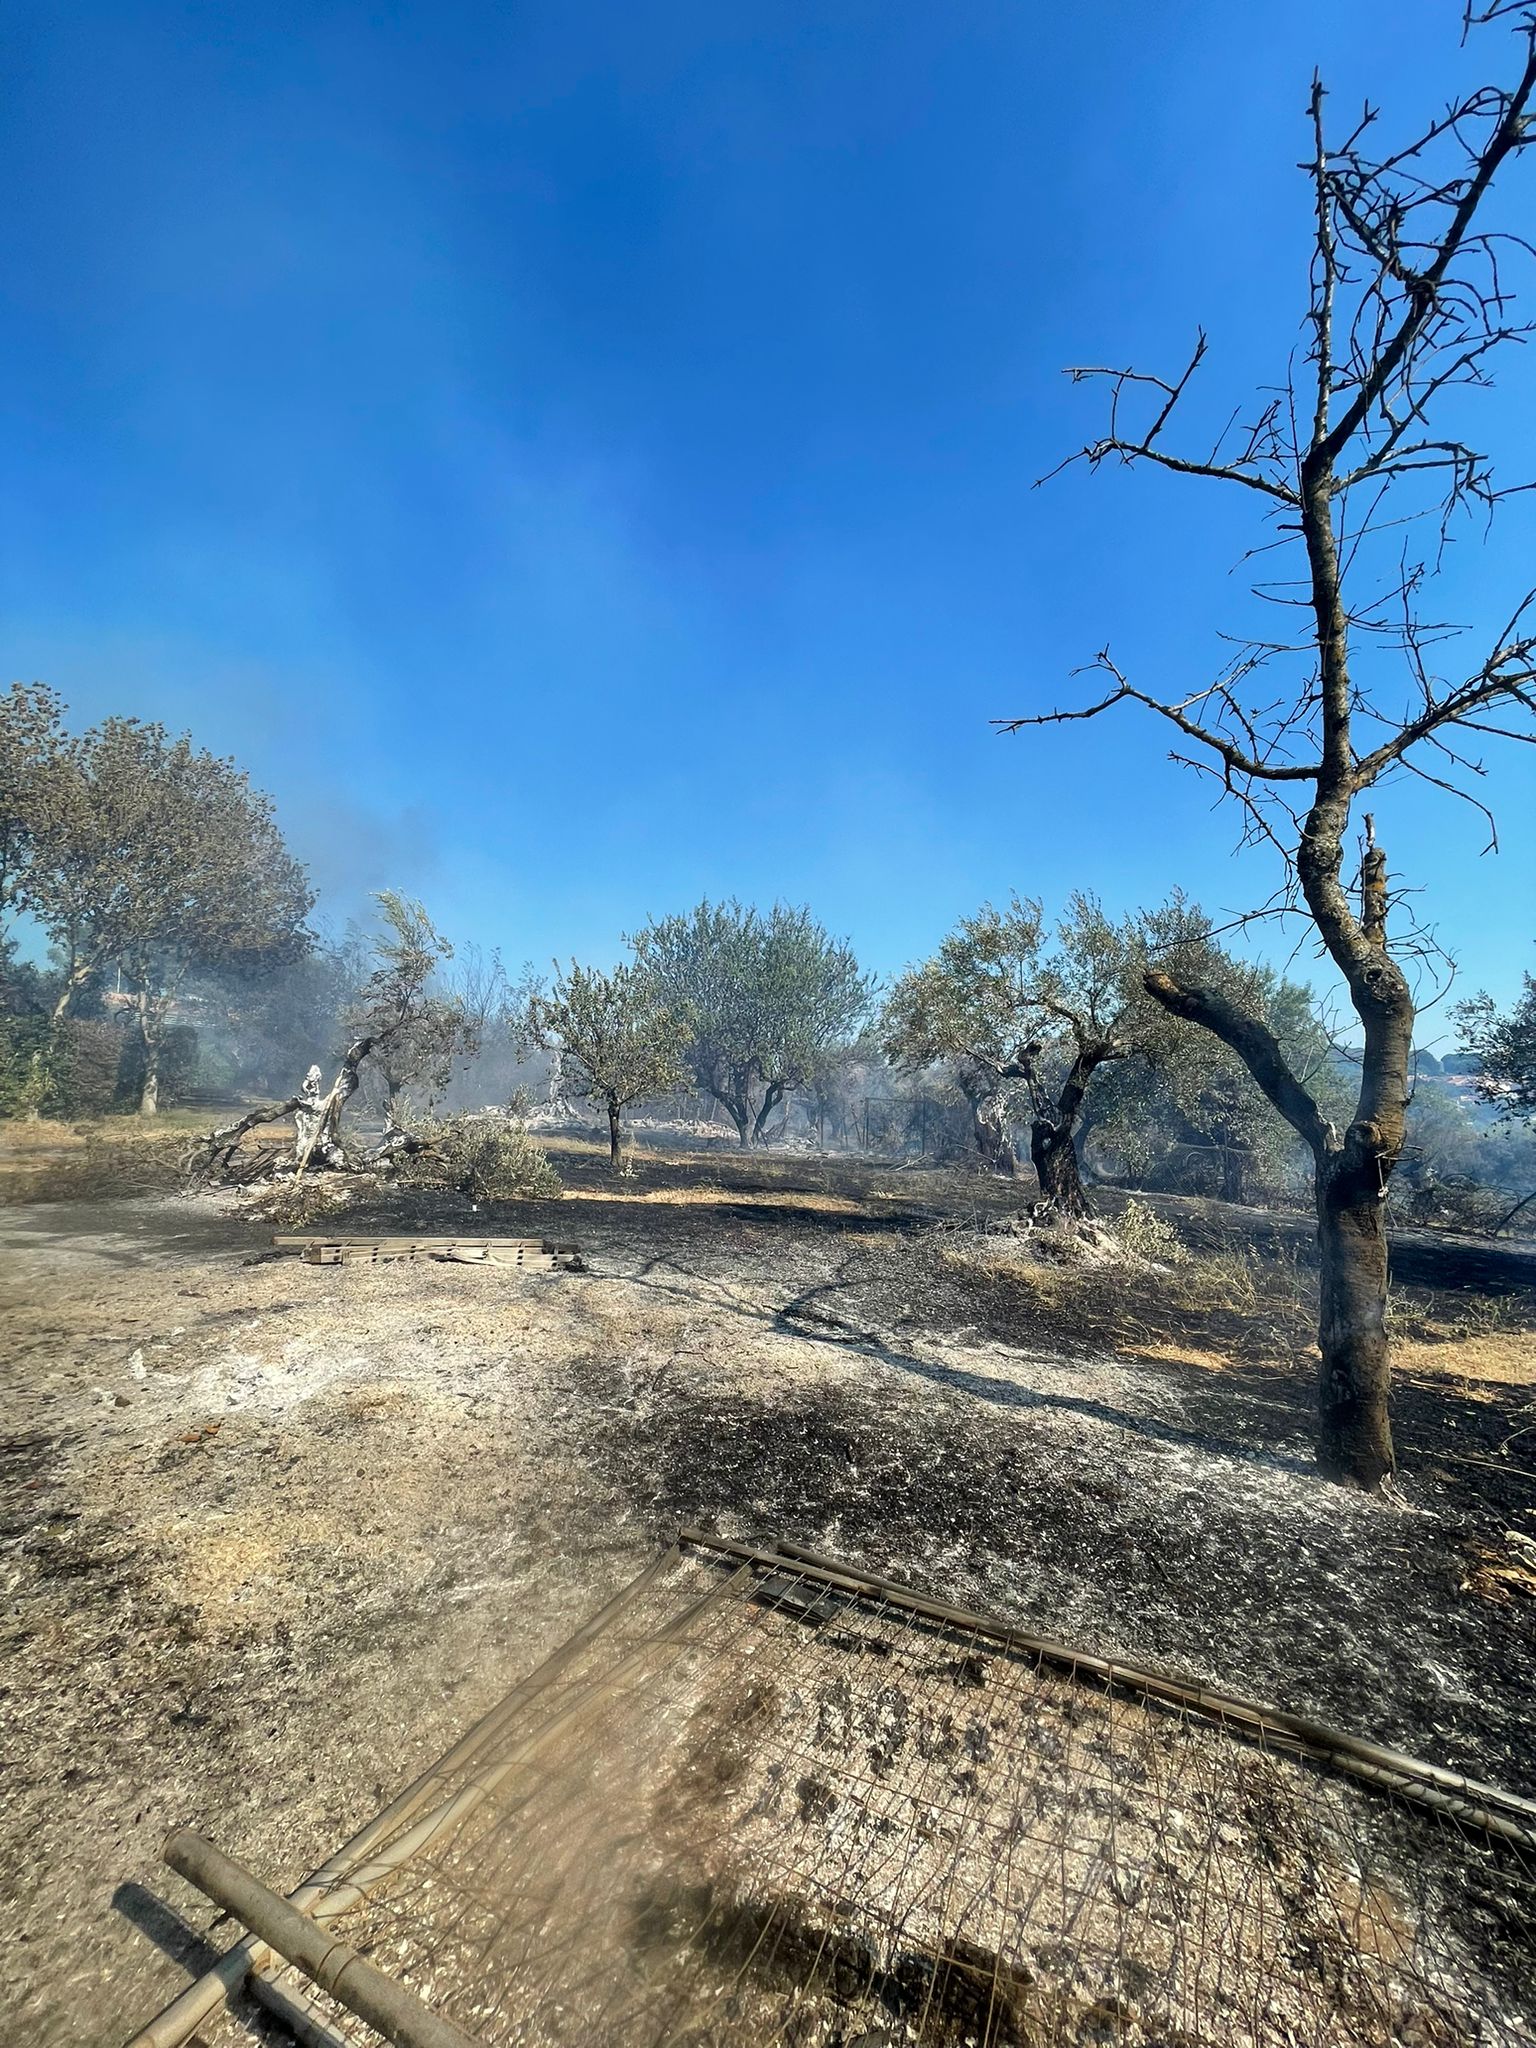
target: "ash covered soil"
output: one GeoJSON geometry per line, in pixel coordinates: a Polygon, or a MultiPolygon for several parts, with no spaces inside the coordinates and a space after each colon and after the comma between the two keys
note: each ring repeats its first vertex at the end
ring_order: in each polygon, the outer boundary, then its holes
{"type": "MultiPolygon", "coordinates": [[[[8,1899],[0,1923],[0,2032],[35,2044],[116,2044],[208,1960],[209,1912],[157,1860],[168,1829],[195,1825],[283,1890],[303,1876],[688,1521],[752,1539],[791,1537],[1094,1651],[1157,1663],[1333,1722],[1531,1795],[1536,1787],[1530,1731],[1536,1483],[1510,1471],[1536,1410],[1520,1369],[1476,1376],[1451,1340],[1417,1348],[1399,1391],[1401,1498],[1369,1501],[1323,1484],[1310,1469],[1307,1360],[1265,1331],[1234,1336],[1231,1360],[1180,1343],[1117,1345],[985,1256],[972,1226],[1015,1204],[1012,1192],[856,1162],[651,1160],[633,1183],[609,1184],[586,1152],[559,1154],[572,1199],[482,1215],[440,1203],[358,1208],[328,1228],[523,1231],[579,1241],[589,1270],[548,1276],[443,1264],[313,1267],[263,1254],[271,1230],[221,1197],[36,1202],[0,1211],[7,1334],[0,1726],[8,1788],[0,1849],[8,1899]]],[[[1525,1344],[1536,1259],[1413,1242],[1398,1257],[1454,1336],[1458,1301],[1502,1303],[1511,1321],[1505,1361],[1525,1344]]],[[[1187,1210],[1185,1234],[1240,1230],[1256,1265],[1305,1242],[1305,1226],[1187,1210]]]]}

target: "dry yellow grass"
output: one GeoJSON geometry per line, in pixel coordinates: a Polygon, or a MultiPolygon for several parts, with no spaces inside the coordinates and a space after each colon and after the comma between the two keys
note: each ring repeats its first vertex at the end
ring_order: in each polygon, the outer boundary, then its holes
{"type": "MultiPolygon", "coordinates": [[[[201,1108],[171,1108],[150,1119],[127,1113],[73,1122],[45,1118],[7,1120],[0,1124],[0,1156],[23,1156],[39,1152],[53,1153],[62,1148],[79,1149],[89,1145],[133,1144],[149,1139],[177,1137],[200,1133],[243,1114],[238,1108],[219,1109],[201,1108]]],[[[292,1135],[291,1118],[286,1123],[258,1126],[245,1142],[281,1140],[292,1135]]]]}
{"type": "Polygon", "coordinates": [[[80,1131],[72,1125],[50,1119],[7,1120],[0,1130],[0,1150],[7,1154],[22,1154],[39,1150],[51,1151],[63,1146],[83,1146],[84,1139],[80,1131]]]}
{"type": "Polygon", "coordinates": [[[1476,1334],[1447,1342],[1399,1342],[1393,1349],[1397,1369],[1427,1376],[1440,1376],[1501,1386],[1536,1385],[1536,1335],[1527,1329],[1476,1334]]]}
{"type": "Polygon", "coordinates": [[[1181,1364],[1212,1371],[1227,1370],[1234,1363],[1230,1357],[1208,1350],[1172,1344],[1152,1344],[1138,1347],[1130,1354],[1136,1358],[1159,1363],[1181,1364]]]}
{"type": "Polygon", "coordinates": [[[643,1190],[628,1188],[622,1182],[596,1187],[565,1187],[566,1201],[620,1202],[639,1205],[752,1207],[843,1214],[864,1214],[867,1204],[843,1196],[817,1191],[738,1190],[717,1184],[643,1190]]]}

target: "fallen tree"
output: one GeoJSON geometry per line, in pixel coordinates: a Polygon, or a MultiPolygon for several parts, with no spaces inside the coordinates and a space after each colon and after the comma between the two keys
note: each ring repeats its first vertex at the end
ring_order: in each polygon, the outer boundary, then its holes
{"type": "Polygon", "coordinates": [[[378,896],[385,928],[375,944],[375,966],[363,988],[356,1019],[359,1028],[346,1048],[331,1088],[323,1092],[323,1070],[312,1063],[298,1092],[280,1104],[264,1105],[196,1139],[186,1159],[189,1177],[199,1180],[245,1181],[256,1176],[237,1171],[245,1138],[254,1130],[293,1119],[293,1141],[265,1162],[265,1170],[276,1176],[300,1175],[312,1168],[339,1171],[380,1167],[422,1144],[396,1120],[397,1088],[390,1091],[387,1125],[380,1144],[363,1154],[350,1154],[342,1138],[342,1119],[347,1105],[359,1089],[363,1064],[371,1058],[387,1061],[394,1049],[411,1044],[445,1001],[428,990],[432,975],[449,950],[421,906],[387,890],[378,896]]]}

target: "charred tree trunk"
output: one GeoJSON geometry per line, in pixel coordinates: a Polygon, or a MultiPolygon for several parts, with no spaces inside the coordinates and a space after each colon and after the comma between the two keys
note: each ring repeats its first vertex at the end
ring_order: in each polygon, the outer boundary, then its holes
{"type": "Polygon", "coordinates": [[[137,1005],[138,1026],[143,1053],[143,1065],[138,1115],[146,1117],[159,1113],[160,1061],[162,1037],[162,1021],[147,991],[140,990],[137,1005]]]}
{"type": "MultiPolygon", "coordinates": [[[[1375,1489],[1394,1469],[1387,1405],[1385,1190],[1403,1151],[1415,1002],[1408,978],[1388,947],[1388,870],[1367,812],[1356,907],[1343,867],[1354,803],[1400,766],[1485,809],[1446,767],[1483,772],[1443,736],[1472,731],[1528,740],[1504,718],[1531,711],[1536,645],[1525,596],[1480,664],[1456,683],[1429,672],[1423,654],[1443,632],[1414,612],[1419,570],[1404,575],[1399,639],[1414,675],[1413,699],[1398,712],[1371,710],[1369,739],[1356,745],[1354,714],[1370,705],[1350,675],[1350,630],[1373,610],[1342,587],[1365,529],[1345,511],[1357,486],[1379,492],[1439,470],[1441,532],[1456,510],[1496,502],[1485,460],[1428,417],[1441,395],[1528,331],[1510,318],[1502,280],[1484,269],[1498,240],[1478,219],[1501,165],[1530,146],[1536,91],[1536,25],[1526,9],[1500,3],[1466,11],[1467,26],[1520,15],[1524,62],[1511,88],[1481,87],[1444,111],[1409,145],[1378,161],[1360,147],[1361,125],[1334,154],[1325,141],[1321,77],[1312,88],[1314,229],[1307,309],[1310,403],[1271,404],[1235,460],[1175,454],[1163,432],[1207,349],[1204,333],[1176,383],[1128,369],[1078,369],[1076,377],[1110,380],[1110,429],[1081,451],[1092,467],[1109,455],[1240,485],[1280,508],[1279,531],[1299,534],[1306,552],[1315,672],[1293,703],[1249,707],[1233,692],[1231,668],[1207,690],[1165,701],[1133,686],[1104,651],[1096,661],[1113,685],[1096,705],[1007,722],[1006,730],[1096,716],[1125,701],[1139,702],[1170,723],[1247,814],[1247,839],[1263,837],[1286,853],[1318,936],[1346,984],[1364,1035],[1359,1098],[1342,1139],[1288,1061],[1263,1015],[1160,970],[1147,970],[1145,988],[1172,1013],[1213,1032],[1231,1047],[1313,1153],[1321,1266],[1319,1463],[1332,1477],[1375,1489]],[[1137,386],[1154,406],[1140,437],[1120,431],[1120,403],[1137,386]],[[1433,774],[1409,758],[1423,745],[1439,748],[1433,774]],[[1435,160],[1448,137],[1462,156],[1454,172],[1435,160]],[[1297,824],[1295,843],[1278,836],[1282,817],[1297,824]]],[[[1364,526],[1378,523],[1378,495],[1364,526]]]]}
{"type": "Polygon", "coordinates": [[[745,1150],[751,1143],[751,1120],[750,1104],[744,1093],[707,1081],[703,1084],[711,1098],[726,1111],[736,1132],[739,1145],[745,1150]]]}
{"type": "Polygon", "coordinates": [[[1385,1177],[1376,1161],[1347,1142],[1344,1151],[1321,1158],[1315,1171],[1320,1259],[1318,1436],[1317,1463],[1325,1476],[1373,1490],[1395,1469],[1389,1414],[1390,1362],[1385,1320],[1388,1292],[1388,1254],[1385,1227],[1385,1177]]]}
{"type": "Polygon", "coordinates": [[[1116,1042],[1092,1036],[1083,1022],[1074,1022],[1078,1048],[1066,1077],[1053,1102],[1043,1081],[1039,1063],[1042,1049],[1039,1042],[1019,1046],[1006,1072],[1022,1076],[1028,1084],[1033,1105],[1030,1136],[1031,1156],[1043,1200],[1059,1215],[1075,1220],[1092,1213],[1082,1185],[1076,1133],[1091,1078],[1099,1066],[1122,1055],[1116,1042]]]}
{"type": "Polygon", "coordinates": [[[972,1116],[973,1134],[978,1153],[989,1171],[1002,1177],[1015,1178],[1017,1173],[1017,1158],[1011,1135],[1003,1096],[997,1088],[974,1088],[965,1090],[972,1116]]]}
{"type": "Polygon", "coordinates": [[[783,1101],[785,1090],[783,1082],[775,1081],[768,1084],[764,1097],[754,1120],[752,1130],[752,1143],[761,1146],[766,1143],[766,1127],[771,1114],[783,1101]]]}
{"type": "MultiPolygon", "coordinates": [[[[1413,1008],[1399,969],[1379,950],[1361,985],[1382,995],[1376,1004],[1357,1002],[1367,1020],[1360,1112],[1342,1139],[1294,1075],[1270,1030],[1213,990],[1181,986],[1160,971],[1147,973],[1147,990],[1174,1014],[1213,1032],[1240,1055],[1264,1093],[1312,1148],[1320,1262],[1318,1466],[1329,1479],[1377,1490],[1395,1469],[1389,1414],[1390,1364],[1386,1325],[1388,1269],[1384,1195],[1401,1150],[1413,1008]]],[[[1375,930],[1377,905],[1368,899],[1367,929],[1375,930]]],[[[1370,882],[1384,889],[1384,873],[1373,863],[1370,882]]]]}
{"type": "Polygon", "coordinates": [[[1084,1218],[1091,1213],[1082,1185],[1074,1130],[1068,1125],[1064,1126],[1036,1117],[1030,1126],[1031,1156],[1043,1198],[1056,1213],[1072,1219],[1084,1218]]]}
{"type": "Polygon", "coordinates": [[[614,1172],[618,1170],[621,1160],[620,1106],[616,1095],[610,1092],[606,1097],[610,1147],[610,1164],[614,1172]]]}

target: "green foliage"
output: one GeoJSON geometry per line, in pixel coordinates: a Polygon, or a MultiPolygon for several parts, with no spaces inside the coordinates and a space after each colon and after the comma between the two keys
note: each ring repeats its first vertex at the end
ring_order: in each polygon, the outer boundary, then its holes
{"type": "Polygon", "coordinates": [[[1013,898],[1005,912],[988,905],[956,925],[930,960],[905,972],[890,991],[881,1018],[881,1040],[887,1059],[901,1071],[916,1071],[941,1062],[949,1065],[965,1094],[1000,1088],[1003,1069],[1040,1016],[1038,998],[1046,937],[1040,903],[1013,898]]]}
{"type": "MultiPolygon", "coordinates": [[[[79,739],[60,736],[57,700],[25,701],[12,692],[3,723],[13,764],[20,744],[19,831],[0,826],[0,834],[24,849],[18,897],[45,928],[62,962],[57,1015],[69,1014],[86,988],[115,966],[132,986],[142,1049],[143,1109],[156,1107],[162,1044],[173,1004],[194,975],[225,968],[269,966],[303,951],[310,941],[304,922],[313,899],[303,870],[286,850],[269,801],[232,762],[195,749],[188,735],[173,739],[161,725],[111,717],[79,739]]],[[[6,746],[0,745],[0,784],[6,779],[6,746]]]]}
{"type": "Polygon", "coordinates": [[[1135,1255],[1165,1266],[1186,1265],[1191,1255],[1174,1227],[1148,1206],[1132,1199],[1126,1202],[1118,1221],[1117,1233],[1124,1246],[1135,1255]]]}
{"type": "Polygon", "coordinates": [[[1408,1110],[1405,1148],[1392,1188],[1393,1212],[1403,1220],[1421,1224],[1471,1228],[1486,1228],[1510,1208],[1510,1196],[1536,1187],[1536,1132],[1530,1121],[1475,1112],[1476,1096],[1447,1079],[1423,1078],[1417,1084],[1408,1110]]]}
{"type": "Polygon", "coordinates": [[[373,944],[374,965],[363,986],[352,1020],[355,1040],[367,1039],[384,1083],[390,1114],[405,1091],[423,1088],[432,1096],[446,1087],[455,1057],[472,1054],[480,1042],[476,1022],[456,995],[435,993],[431,985],[442,964],[453,957],[453,945],[438,933],[422,904],[388,889],[376,895],[384,928],[373,944]]]}
{"type": "Polygon", "coordinates": [[[886,1005],[882,1034],[888,1058],[904,1072],[944,1064],[972,1109],[982,1152],[1006,1157],[1002,1130],[1026,1114],[1071,1127],[1074,1116],[1119,1169],[1153,1185],[1195,1186],[1242,1201],[1261,1186],[1272,1192],[1295,1175],[1297,1142],[1234,1054],[1216,1037],[1177,1020],[1146,991],[1145,975],[1156,967],[1182,982],[1218,990],[1268,1021],[1296,1071],[1320,1096],[1339,1095],[1326,1036],[1313,1014],[1308,991],[1226,954],[1212,941],[1201,909],[1178,893],[1154,910],[1115,921],[1091,894],[1076,893],[1052,928],[1037,902],[1014,897],[1005,911],[988,906],[957,924],[931,960],[901,976],[886,1005]]]}
{"type": "Polygon", "coordinates": [[[118,1097],[127,1038],[120,1023],[105,1020],[72,1018],[60,1021],[52,1030],[51,1064],[53,1088],[51,1114],[70,1119],[104,1115],[118,1097]]]}
{"type": "Polygon", "coordinates": [[[423,1147],[402,1156],[397,1177],[402,1185],[455,1190],[476,1202],[558,1199],[564,1191],[546,1153],[520,1124],[497,1115],[468,1115],[439,1120],[425,1120],[412,1126],[411,1136],[423,1147]]]}
{"type": "MultiPolygon", "coordinates": [[[[164,1026],[154,1052],[161,1099],[173,1103],[200,1079],[199,1034],[194,1026],[180,1024],[164,1026]]],[[[144,1083],[148,1058],[142,1035],[118,1031],[119,1057],[113,1099],[118,1107],[131,1108],[139,1102],[144,1083]]]]}
{"type": "Polygon", "coordinates": [[[1526,973],[1521,994],[1507,1011],[1499,1011],[1485,992],[1458,1006],[1455,1014],[1464,1045],[1479,1065],[1478,1094],[1508,1120],[1536,1121],[1536,979],[1526,973]]]}
{"type": "Polygon", "coordinates": [[[1212,950],[1200,940],[1207,923],[1197,907],[1176,896],[1156,911],[1113,921],[1091,893],[1074,892],[1054,928],[1046,923],[1040,901],[1013,897],[1004,912],[989,905],[957,924],[932,959],[902,975],[887,1001],[881,1026],[885,1050],[892,1063],[907,1072],[940,1062],[951,1064],[963,1091],[998,1089],[1026,1040],[1067,1061],[1086,1044],[1104,1046],[1113,1059],[1161,1045],[1173,1027],[1143,986],[1143,973],[1153,957],[1206,958],[1212,950]]]}
{"type": "Polygon", "coordinates": [[[302,869],[286,851],[268,798],[252,789],[246,773],[156,725],[115,717],[63,746],[50,773],[34,793],[31,816],[32,860],[26,899],[64,956],[69,986],[112,962],[155,1003],[181,987],[193,968],[276,962],[303,950],[309,939],[304,923],[313,899],[302,869]]]}
{"type": "Polygon", "coordinates": [[[91,1019],[65,1019],[53,1024],[46,1016],[0,1017],[0,1119],[41,1115],[66,1121],[103,1115],[118,1097],[126,1034],[115,1023],[91,1019]]]}
{"type": "Polygon", "coordinates": [[[528,1002],[527,1029],[533,1041],[562,1055],[562,1081],[573,1093],[605,1103],[615,1114],[631,1104],[675,1089],[686,1078],[690,1033],[688,1023],[660,999],[654,977],[622,963],[610,975],[572,963],[568,972],[558,972],[550,991],[534,994],[528,1002]]]}
{"type": "Polygon", "coordinates": [[[633,937],[637,967],[650,982],[656,1005],[685,1020],[690,1034],[688,1061],[697,1084],[729,1112],[743,1143],[761,1136],[768,1117],[790,1088],[799,1087],[832,1050],[851,1041],[874,1002],[875,982],[861,973],[850,945],[833,939],[805,908],[776,905],[767,916],[732,899],[650,924],[633,937]]]}
{"type": "MultiPolygon", "coordinates": [[[[1168,1018],[1149,1040],[1146,1060],[1128,1062],[1104,1075],[1096,1093],[1092,1121],[1093,1142],[1118,1170],[1143,1186],[1214,1195],[1237,1202],[1300,1192],[1310,1172],[1310,1156],[1285,1120],[1273,1109],[1238,1056],[1213,1034],[1168,1018]]],[[[1348,1113],[1348,1079],[1334,1058],[1326,1031],[1315,1014],[1310,990],[1258,965],[1240,962],[1209,946],[1201,963],[1184,958],[1174,972],[1180,981],[1215,988],[1265,1023],[1278,1040],[1289,1065],[1328,1114],[1342,1120],[1348,1113]]]]}
{"type": "Polygon", "coordinates": [[[30,1017],[0,1019],[0,1118],[11,1119],[40,1116],[51,1111],[53,1080],[51,1065],[51,1033],[46,1018],[30,1017]]]}
{"type": "Polygon", "coordinates": [[[1040,902],[1014,896],[1005,911],[989,905],[959,922],[930,960],[902,975],[890,994],[882,1020],[882,1041],[891,1064],[908,1073],[942,1063],[974,1110],[985,1104],[1009,1118],[1056,1091],[1083,1054],[1092,1062],[1087,1072],[1139,1053],[1151,1058],[1165,1048],[1175,1027],[1143,987],[1143,973],[1153,957],[1204,955],[1210,950],[1199,941],[1206,922],[1197,908],[1176,896],[1157,911],[1113,921],[1094,895],[1077,891],[1054,927],[1047,925],[1040,902]]]}
{"type": "Polygon", "coordinates": [[[15,683],[0,698],[0,938],[7,920],[17,909],[28,907],[36,831],[49,806],[49,785],[67,748],[62,729],[63,704],[56,694],[45,686],[15,683]]]}

